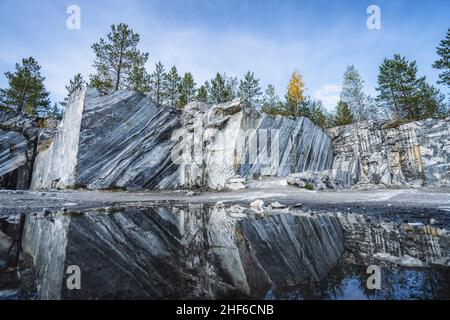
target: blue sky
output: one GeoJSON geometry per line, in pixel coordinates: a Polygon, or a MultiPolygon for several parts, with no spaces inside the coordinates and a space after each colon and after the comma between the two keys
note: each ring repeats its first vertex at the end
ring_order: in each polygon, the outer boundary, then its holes
{"type": "MultiPolygon", "coordinates": [[[[439,73],[430,66],[437,57],[435,48],[450,26],[450,0],[425,1],[407,0],[372,1],[356,0],[265,1],[233,0],[193,0],[189,1],[161,0],[84,1],[46,0],[0,0],[0,87],[7,86],[3,72],[13,70],[14,64],[23,58],[32,55],[39,61],[53,100],[58,101],[64,97],[66,84],[73,75],[80,72],[87,78],[93,71],[91,66],[93,58],[90,45],[106,35],[112,23],[126,22],[141,35],[140,49],[149,52],[150,58],[147,67],[150,72],[159,59],[167,68],[175,64],[181,72],[192,71],[198,84],[212,78],[217,71],[240,77],[248,70],[254,71],[264,87],[270,83],[274,84],[278,92],[282,96],[292,71],[296,69],[303,75],[308,94],[323,101],[327,108],[332,109],[337,101],[343,73],[347,65],[354,64],[359,70],[365,82],[365,92],[375,96],[375,91],[378,68],[384,58],[399,53],[418,62],[419,75],[426,75],[429,81],[435,85],[439,73]],[[367,15],[366,10],[371,3],[381,7],[381,30],[369,30],[366,26],[367,15]],[[66,29],[67,7],[73,4],[81,8],[81,30],[66,29]]],[[[448,95],[448,89],[441,86],[442,91],[448,95]]]]}

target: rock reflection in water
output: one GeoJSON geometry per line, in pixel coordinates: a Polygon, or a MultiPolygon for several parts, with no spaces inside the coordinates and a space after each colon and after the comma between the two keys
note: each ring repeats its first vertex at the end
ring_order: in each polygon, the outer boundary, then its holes
{"type": "MultiPolygon", "coordinates": [[[[444,230],[433,228],[430,233],[427,226],[414,228],[400,224],[369,221],[362,216],[351,214],[335,214],[325,211],[306,212],[296,209],[256,212],[250,208],[220,203],[211,206],[199,204],[172,206],[169,202],[164,204],[115,206],[75,211],[59,211],[27,215],[21,243],[22,260],[27,260],[34,275],[32,283],[36,290],[23,293],[35,294],[37,299],[228,299],[245,298],[264,299],[382,299],[449,298],[448,235],[444,230]],[[375,263],[373,255],[379,252],[386,252],[411,255],[410,259],[421,259],[424,266],[442,264],[442,268],[407,269],[396,267],[382,270],[382,289],[376,292],[365,289],[367,279],[366,266],[375,263]],[[70,275],[65,271],[74,264],[81,269],[82,290],[68,290],[66,283],[70,275]]],[[[13,291],[17,286],[0,275],[0,290],[5,298],[12,299],[22,297],[23,289],[19,295],[13,291]]]]}
{"type": "Polygon", "coordinates": [[[370,275],[366,274],[366,267],[357,265],[340,262],[324,279],[318,282],[313,281],[289,288],[285,288],[275,291],[269,291],[266,296],[266,299],[307,300],[385,300],[446,299],[450,299],[450,267],[413,268],[409,268],[397,266],[381,267],[381,286],[379,290],[371,290],[367,288],[366,281],[370,275]]]}

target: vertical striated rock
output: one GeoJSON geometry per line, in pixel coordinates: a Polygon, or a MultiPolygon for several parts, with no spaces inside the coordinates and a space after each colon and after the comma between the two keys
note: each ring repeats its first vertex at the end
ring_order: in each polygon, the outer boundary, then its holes
{"type": "Polygon", "coordinates": [[[400,224],[392,222],[374,221],[367,221],[367,216],[356,214],[342,214],[338,217],[344,229],[346,248],[346,260],[361,265],[368,265],[378,260],[382,260],[408,266],[408,260],[415,260],[418,266],[435,265],[450,266],[450,237],[446,229],[441,229],[428,225],[417,224],[417,225],[404,223],[400,224]],[[407,260],[403,263],[402,259],[407,260]]]}
{"type": "Polygon", "coordinates": [[[255,176],[286,176],[291,173],[311,170],[318,171],[330,168],[332,159],[331,140],[325,133],[308,119],[304,118],[294,120],[283,117],[270,117],[257,111],[244,100],[237,99],[229,103],[211,106],[201,103],[191,103],[186,106],[183,115],[183,127],[174,133],[179,138],[179,142],[175,148],[175,156],[180,151],[178,174],[180,178],[180,185],[187,187],[199,187],[206,186],[217,189],[223,188],[229,180],[237,177],[251,179],[255,176]]]}
{"type": "Polygon", "coordinates": [[[31,183],[32,171],[34,160],[39,144],[39,138],[42,136],[51,136],[53,132],[52,128],[55,124],[41,120],[44,124],[44,128],[41,128],[38,119],[34,119],[6,111],[0,111],[0,188],[13,189],[28,189],[31,183]]]}
{"type": "Polygon", "coordinates": [[[101,97],[96,90],[86,89],[75,94],[69,103],[65,116],[51,145],[37,155],[32,185],[32,189],[47,189],[81,187],[92,189],[120,188],[131,189],[194,187],[223,188],[231,178],[252,179],[254,175],[285,176],[293,172],[330,169],[332,159],[331,140],[325,133],[306,118],[294,120],[281,117],[271,118],[262,114],[243,100],[238,99],[231,102],[213,106],[196,102],[188,104],[183,111],[167,107],[157,107],[147,96],[129,91],[121,91],[101,97]]]}
{"type": "Polygon", "coordinates": [[[450,118],[441,120],[431,119],[406,124],[396,128],[386,128],[384,124],[368,121],[346,126],[338,127],[327,130],[333,140],[333,168],[351,172],[353,183],[392,185],[414,185],[419,186],[424,184],[431,185],[450,185],[450,118]]]}
{"type": "Polygon", "coordinates": [[[50,148],[38,154],[36,161],[32,185],[32,189],[46,189],[78,187],[85,187],[91,189],[117,188],[136,189],[155,187],[165,177],[171,174],[175,167],[170,158],[170,150],[173,144],[170,139],[173,129],[179,126],[179,111],[171,108],[159,108],[144,95],[128,91],[117,92],[107,96],[100,96],[95,89],[85,89],[72,97],[57,134],[50,148]]]}

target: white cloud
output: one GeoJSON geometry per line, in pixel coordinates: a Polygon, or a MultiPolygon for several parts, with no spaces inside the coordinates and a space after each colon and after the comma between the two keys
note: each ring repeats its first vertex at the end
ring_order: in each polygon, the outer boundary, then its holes
{"type": "Polygon", "coordinates": [[[332,111],[335,107],[339,100],[339,98],[341,90],[341,85],[333,84],[327,84],[318,89],[313,92],[313,98],[322,101],[323,105],[328,111],[332,111]]]}

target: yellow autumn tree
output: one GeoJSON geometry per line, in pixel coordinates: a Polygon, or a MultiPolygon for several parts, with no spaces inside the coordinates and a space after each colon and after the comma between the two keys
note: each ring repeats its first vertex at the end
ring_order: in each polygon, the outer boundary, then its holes
{"type": "Polygon", "coordinates": [[[291,116],[297,119],[300,115],[300,110],[302,102],[305,100],[304,92],[305,90],[305,85],[303,81],[302,77],[298,71],[294,70],[292,74],[287,88],[287,92],[285,97],[286,101],[286,112],[285,112],[287,116],[291,116]]]}

